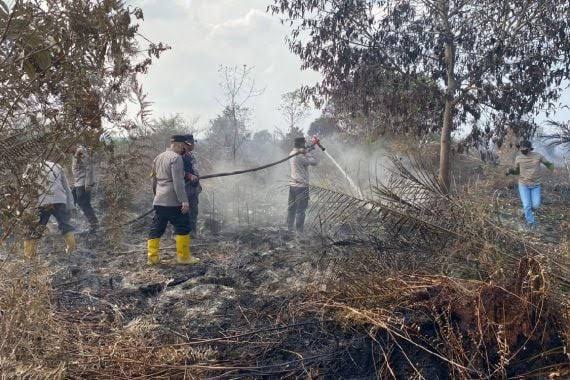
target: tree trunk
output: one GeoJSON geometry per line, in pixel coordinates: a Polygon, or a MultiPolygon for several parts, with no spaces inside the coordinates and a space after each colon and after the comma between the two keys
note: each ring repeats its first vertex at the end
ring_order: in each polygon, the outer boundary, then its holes
{"type": "Polygon", "coordinates": [[[451,134],[453,117],[453,104],[451,100],[447,99],[445,101],[445,106],[443,124],[440,141],[439,174],[438,180],[442,189],[446,194],[450,189],[451,176],[450,157],[451,134]]]}
{"type": "Polygon", "coordinates": [[[449,0],[440,0],[438,4],[440,13],[442,16],[442,25],[445,37],[444,42],[445,55],[444,56],[447,74],[446,87],[444,99],[445,100],[444,119],[441,134],[440,149],[439,175],[438,179],[441,189],[446,193],[450,191],[451,178],[450,155],[451,133],[453,125],[453,112],[456,105],[455,94],[457,87],[455,75],[455,46],[454,39],[449,20],[449,0]]]}

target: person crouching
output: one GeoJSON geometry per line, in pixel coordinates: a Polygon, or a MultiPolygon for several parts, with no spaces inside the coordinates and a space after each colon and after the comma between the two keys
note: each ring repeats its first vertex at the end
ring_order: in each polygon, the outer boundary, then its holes
{"type": "Polygon", "coordinates": [[[178,264],[195,264],[200,260],[192,257],[190,251],[190,228],[188,216],[189,208],[188,198],[185,191],[184,174],[184,168],[182,156],[185,150],[184,143],[186,139],[184,135],[174,135],[171,139],[171,146],[153,160],[153,191],[155,196],[153,201],[154,215],[147,243],[148,253],[148,264],[153,265],[160,263],[159,249],[160,239],[164,233],[169,222],[173,225],[176,243],[176,259],[178,264]]]}

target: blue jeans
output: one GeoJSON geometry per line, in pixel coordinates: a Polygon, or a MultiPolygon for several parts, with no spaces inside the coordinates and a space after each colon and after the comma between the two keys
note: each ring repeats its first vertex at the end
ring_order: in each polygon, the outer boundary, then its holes
{"type": "Polygon", "coordinates": [[[540,185],[529,186],[519,183],[518,187],[521,200],[524,212],[525,217],[528,224],[533,225],[535,224],[535,219],[533,214],[533,210],[537,210],[541,203],[541,189],[540,185]]]}

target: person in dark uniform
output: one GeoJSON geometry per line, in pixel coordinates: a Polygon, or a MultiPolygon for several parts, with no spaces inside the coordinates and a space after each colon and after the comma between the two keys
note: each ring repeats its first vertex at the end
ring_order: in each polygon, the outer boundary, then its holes
{"type": "Polygon", "coordinates": [[[193,152],[195,143],[194,136],[192,134],[184,136],[186,137],[185,145],[186,143],[186,150],[182,157],[183,158],[185,179],[185,188],[189,203],[190,209],[188,214],[190,225],[190,234],[191,238],[195,238],[197,233],[197,221],[198,213],[199,195],[202,190],[202,188],[199,182],[199,175],[196,157],[193,152]]]}

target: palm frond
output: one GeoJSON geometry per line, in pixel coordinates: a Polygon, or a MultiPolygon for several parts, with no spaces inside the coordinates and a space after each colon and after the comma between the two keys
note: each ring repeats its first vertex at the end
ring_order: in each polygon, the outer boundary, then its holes
{"type": "MultiPolygon", "coordinates": [[[[402,260],[408,260],[412,257],[424,259],[434,267],[450,260],[449,254],[458,250],[459,260],[452,265],[469,268],[478,266],[477,262],[471,262],[469,256],[478,256],[477,260],[485,260],[489,272],[500,269],[501,263],[514,264],[526,255],[547,258],[538,248],[488,217],[489,213],[478,199],[471,199],[461,194],[447,194],[441,191],[434,172],[416,160],[405,163],[396,158],[392,158],[392,176],[385,185],[376,180],[370,199],[361,199],[334,189],[311,185],[311,212],[313,216],[312,227],[334,242],[343,241],[365,241],[383,255],[392,254],[401,254],[402,260]]],[[[554,279],[563,284],[569,284],[567,260],[549,256],[548,260],[554,279]]]]}

